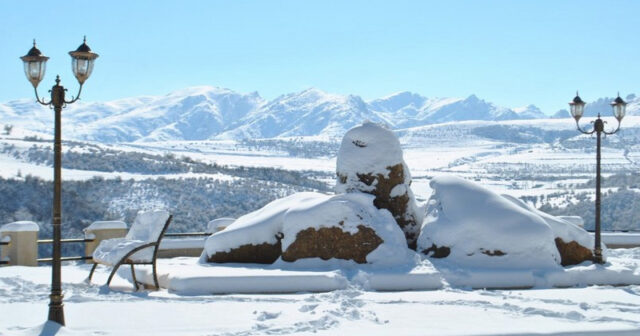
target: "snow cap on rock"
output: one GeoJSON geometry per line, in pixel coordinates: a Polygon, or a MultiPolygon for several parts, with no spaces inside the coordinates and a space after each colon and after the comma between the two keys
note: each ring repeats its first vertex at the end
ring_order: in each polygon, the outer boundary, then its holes
{"type": "Polygon", "coordinates": [[[370,122],[366,122],[361,125],[350,130],[345,134],[340,147],[337,158],[337,174],[347,178],[346,183],[338,183],[335,190],[339,193],[351,192],[356,183],[361,188],[368,188],[373,190],[373,186],[364,186],[358,179],[356,174],[363,173],[380,174],[387,176],[389,172],[388,168],[401,163],[405,166],[405,180],[407,183],[412,179],[403,161],[402,151],[399,140],[394,133],[383,125],[370,122]]]}

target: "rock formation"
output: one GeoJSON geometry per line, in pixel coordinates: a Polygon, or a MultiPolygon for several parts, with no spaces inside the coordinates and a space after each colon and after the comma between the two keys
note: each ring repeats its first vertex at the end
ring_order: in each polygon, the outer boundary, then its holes
{"type": "Polygon", "coordinates": [[[374,204],[378,209],[386,209],[390,212],[404,233],[409,247],[415,249],[415,244],[419,233],[422,216],[419,215],[414,196],[410,188],[411,176],[402,156],[402,150],[396,136],[389,130],[377,124],[371,123],[364,123],[363,125],[353,128],[345,134],[337,158],[337,176],[336,193],[343,193],[361,192],[375,195],[374,204]]]}

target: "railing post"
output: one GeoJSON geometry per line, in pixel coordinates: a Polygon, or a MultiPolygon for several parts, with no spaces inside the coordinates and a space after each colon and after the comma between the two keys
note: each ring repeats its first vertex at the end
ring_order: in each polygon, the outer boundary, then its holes
{"type": "Polygon", "coordinates": [[[0,241],[9,241],[9,245],[1,245],[0,260],[9,259],[10,265],[31,266],[38,266],[37,259],[37,250],[38,252],[37,242],[39,227],[36,223],[29,221],[19,221],[0,226],[0,241]]]}
{"type": "MultiPolygon", "coordinates": [[[[86,228],[84,229],[85,239],[93,239],[93,241],[85,243],[85,255],[92,256],[94,251],[102,240],[114,238],[121,238],[126,236],[127,232],[127,224],[121,221],[96,221],[86,228]]],[[[93,263],[93,260],[87,260],[86,263],[93,263]]]]}

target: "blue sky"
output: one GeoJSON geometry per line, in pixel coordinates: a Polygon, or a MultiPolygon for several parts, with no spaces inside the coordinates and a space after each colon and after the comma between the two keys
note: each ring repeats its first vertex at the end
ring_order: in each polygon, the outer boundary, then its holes
{"type": "Polygon", "coordinates": [[[258,91],[265,99],[311,87],[341,94],[357,94],[368,100],[400,91],[413,91],[429,97],[464,97],[473,94],[502,106],[513,107],[534,103],[548,113],[564,108],[578,88],[587,102],[599,97],[640,92],[640,28],[638,17],[640,1],[265,1],[73,1],[0,1],[0,61],[3,77],[0,83],[0,102],[32,96],[31,86],[24,77],[19,57],[27,52],[35,36],[43,53],[50,57],[47,74],[40,87],[42,93],[52,85],[55,74],[59,74],[72,95],[78,86],[71,73],[69,51],[75,49],[86,34],[91,48],[101,55],[82,95],[85,101],[107,100],[140,95],[161,95],[186,86],[209,85],[225,87],[241,92],[258,91]]]}

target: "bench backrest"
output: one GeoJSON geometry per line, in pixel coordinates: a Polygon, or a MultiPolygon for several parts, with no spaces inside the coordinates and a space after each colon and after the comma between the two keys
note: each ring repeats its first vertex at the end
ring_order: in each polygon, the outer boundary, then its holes
{"type": "Polygon", "coordinates": [[[125,238],[132,240],[139,240],[147,242],[153,242],[157,241],[162,233],[165,226],[170,215],[169,211],[161,210],[154,210],[150,211],[139,211],[125,238]]]}

